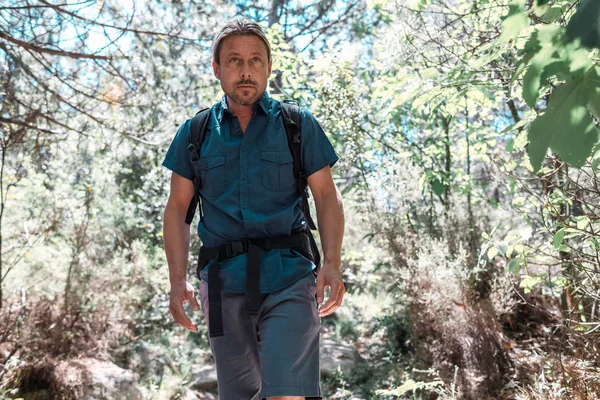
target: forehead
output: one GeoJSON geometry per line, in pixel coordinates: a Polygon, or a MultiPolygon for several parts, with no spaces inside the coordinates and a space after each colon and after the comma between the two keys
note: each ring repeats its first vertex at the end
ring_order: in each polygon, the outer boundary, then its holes
{"type": "Polygon", "coordinates": [[[262,39],[255,35],[233,35],[224,39],[221,46],[221,53],[225,54],[234,52],[242,54],[258,53],[267,55],[267,49],[266,45],[262,40],[262,39]]]}

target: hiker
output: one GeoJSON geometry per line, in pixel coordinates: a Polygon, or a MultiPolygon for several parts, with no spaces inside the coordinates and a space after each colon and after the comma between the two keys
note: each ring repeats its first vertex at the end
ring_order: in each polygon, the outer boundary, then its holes
{"type": "Polygon", "coordinates": [[[164,212],[164,242],[171,284],[170,311],[176,323],[195,332],[197,327],[184,312],[183,304],[188,301],[195,312],[200,310],[192,283],[186,281],[191,221],[198,206],[200,218],[197,229],[202,243],[196,272],[200,279],[199,294],[201,307],[207,321],[211,348],[216,364],[220,400],[301,399],[321,399],[319,376],[319,340],[320,318],[331,314],[341,305],[345,290],[340,269],[344,219],[341,195],[333,181],[330,168],[337,162],[338,157],[320,125],[306,108],[273,99],[265,92],[272,67],[270,44],[259,24],[247,19],[240,19],[228,22],[214,38],[212,69],[225,94],[220,101],[180,126],[162,164],[172,171],[170,195],[164,212]],[[315,228],[308,205],[308,187],[314,199],[323,254],[323,264],[311,230],[315,228]],[[329,297],[324,303],[325,287],[330,288],[329,297]]]}

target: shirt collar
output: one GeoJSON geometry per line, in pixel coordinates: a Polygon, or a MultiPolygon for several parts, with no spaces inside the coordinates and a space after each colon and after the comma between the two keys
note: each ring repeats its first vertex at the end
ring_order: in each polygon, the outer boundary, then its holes
{"type": "MultiPolygon", "coordinates": [[[[264,112],[265,115],[269,115],[271,107],[270,97],[266,91],[265,91],[259,99],[253,106],[253,111],[257,112],[256,111],[260,109],[264,112]]],[[[221,122],[225,113],[226,112],[231,115],[227,103],[227,98],[224,94],[220,102],[220,109],[217,116],[219,123],[221,122]]]]}

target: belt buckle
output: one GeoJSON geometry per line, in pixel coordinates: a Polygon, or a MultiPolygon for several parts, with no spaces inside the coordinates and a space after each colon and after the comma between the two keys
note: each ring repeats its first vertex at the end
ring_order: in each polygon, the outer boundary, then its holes
{"type": "Polygon", "coordinates": [[[226,253],[228,258],[230,258],[238,255],[244,253],[245,250],[244,241],[234,241],[236,242],[231,242],[227,244],[226,249],[226,253]]]}

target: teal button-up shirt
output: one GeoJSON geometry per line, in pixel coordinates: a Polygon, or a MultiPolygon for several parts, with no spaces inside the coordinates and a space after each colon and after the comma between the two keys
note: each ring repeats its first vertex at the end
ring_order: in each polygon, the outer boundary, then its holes
{"type": "MultiPolygon", "coordinates": [[[[208,247],[219,246],[231,241],[247,238],[288,235],[305,229],[306,223],[301,207],[301,197],[297,191],[293,167],[293,158],[289,148],[279,103],[265,93],[253,107],[253,115],[243,134],[238,120],[228,109],[225,96],[210,109],[211,116],[201,150],[202,184],[200,193],[205,217],[198,223],[198,233],[203,244],[208,247]]],[[[275,249],[261,252],[260,293],[273,292],[293,283],[316,268],[312,262],[293,249],[275,249]]],[[[339,159],[326,135],[311,113],[301,106],[301,154],[307,177],[328,165],[333,166],[339,159]]],[[[190,142],[190,119],[179,128],[162,165],[189,180],[194,179],[194,171],[190,161],[187,148],[190,142]]],[[[237,293],[245,293],[247,254],[219,262],[222,290],[237,293]]],[[[208,282],[208,270],[217,262],[213,259],[201,272],[201,279],[208,282]]]]}

